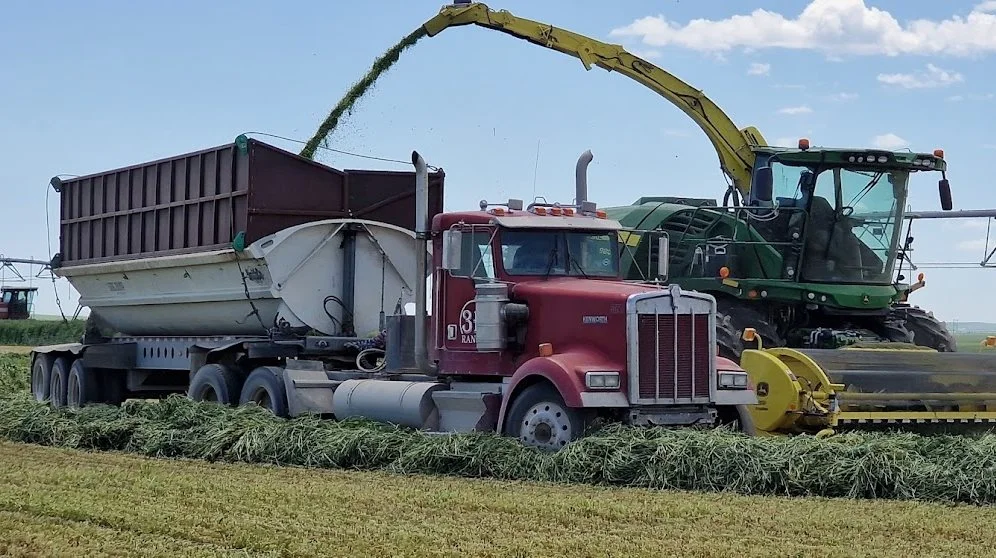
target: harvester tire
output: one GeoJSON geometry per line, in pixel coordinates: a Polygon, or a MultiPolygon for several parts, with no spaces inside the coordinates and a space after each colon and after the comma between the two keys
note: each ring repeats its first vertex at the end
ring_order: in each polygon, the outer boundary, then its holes
{"type": "Polygon", "coordinates": [[[558,451],[568,443],[583,436],[590,422],[588,415],[585,410],[568,407],[555,387],[548,383],[542,382],[528,387],[516,396],[510,405],[503,429],[505,435],[516,438],[525,445],[532,446],[547,450],[558,451]]]}
{"type": "Polygon", "coordinates": [[[84,365],[82,359],[78,359],[71,365],[66,385],[66,406],[71,409],[79,409],[91,404],[100,402],[99,394],[98,375],[95,370],[87,369],[84,365]]]}
{"type": "Polygon", "coordinates": [[[720,426],[731,426],[737,431],[748,436],[755,436],[757,433],[753,419],[746,405],[738,405],[734,407],[727,406],[719,407],[719,413],[717,418],[720,426]]]}
{"type": "Polygon", "coordinates": [[[748,327],[754,328],[761,339],[763,347],[785,346],[785,340],[779,335],[775,326],[769,323],[761,313],[754,309],[735,302],[718,300],[716,337],[719,347],[720,355],[733,361],[739,363],[742,352],[745,347],[742,338],[743,330],[748,327]]]}
{"type": "Polygon", "coordinates": [[[929,313],[918,307],[900,307],[892,309],[891,315],[904,323],[906,329],[913,334],[913,344],[931,348],[941,352],[957,352],[957,342],[955,338],[948,330],[944,324],[929,313]]]}
{"type": "Polygon", "coordinates": [[[46,354],[37,354],[32,366],[31,385],[32,393],[37,402],[43,402],[49,399],[52,368],[53,364],[53,356],[46,354]]]}
{"type": "Polygon", "coordinates": [[[213,363],[202,366],[194,375],[188,389],[188,397],[195,401],[205,401],[216,402],[223,405],[234,406],[238,404],[241,390],[238,374],[231,369],[220,364],[213,363]]]}
{"type": "Polygon", "coordinates": [[[289,413],[286,389],[280,368],[267,366],[263,366],[256,369],[248,376],[241,391],[240,405],[255,404],[268,410],[278,417],[287,417],[289,413]]]}
{"type": "Polygon", "coordinates": [[[61,408],[66,406],[67,390],[70,367],[70,361],[65,357],[59,357],[54,360],[51,371],[49,402],[52,408],[61,408]]]}

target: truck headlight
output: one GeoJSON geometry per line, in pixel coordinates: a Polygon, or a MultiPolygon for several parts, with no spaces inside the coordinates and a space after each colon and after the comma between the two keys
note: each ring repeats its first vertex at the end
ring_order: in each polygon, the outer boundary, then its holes
{"type": "Polygon", "coordinates": [[[747,374],[743,372],[721,371],[719,374],[719,388],[736,389],[746,389],[748,384],[748,379],[747,374]]]}
{"type": "Polygon", "coordinates": [[[620,378],[618,372],[610,371],[598,371],[594,372],[586,372],[585,377],[585,383],[588,389],[618,389],[620,385],[620,378]]]}

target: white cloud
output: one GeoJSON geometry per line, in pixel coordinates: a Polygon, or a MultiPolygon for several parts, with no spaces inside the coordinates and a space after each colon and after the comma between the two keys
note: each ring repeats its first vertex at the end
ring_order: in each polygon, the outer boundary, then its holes
{"type": "Polygon", "coordinates": [[[798,137],[794,138],[786,137],[778,137],[770,145],[774,147],[796,147],[798,143],[798,137]]]}
{"type": "Polygon", "coordinates": [[[801,106],[786,107],[778,110],[778,114],[792,115],[796,115],[812,113],[812,110],[809,106],[803,105],[801,106]]]}
{"type": "Polygon", "coordinates": [[[829,99],[833,101],[842,102],[849,101],[857,99],[859,95],[855,93],[844,92],[840,92],[828,96],[829,99]]]}
{"type": "Polygon", "coordinates": [[[983,144],[982,147],[986,149],[992,149],[996,150],[996,144],[983,144]]]}
{"type": "MultiPolygon", "coordinates": [[[[716,20],[694,19],[684,24],[668,20],[664,15],[642,17],[625,26],[613,29],[610,34],[619,37],[636,37],[652,47],[677,46],[703,52],[724,52],[739,48],[744,49],[780,48],[823,51],[836,58],[843,54],[893,56],[903,54],[932,55],[945,54],[963,56],[996,51],[996,0],[987,0],[974,7],[967,16],[953,15],[944,19],[908,19],[903,22],[886,10],[867,6],[864,0],[813,0],[795,17],[763,9],[756,9],[749,13],[716,20]]],[[[935,3],[934,7],[947,6],[935,3]]]]}
{"type": "Polygon", "coordinates": [[[763,75],[765,76],[770,74],[771,65],[767,63],[751,63],[747,71],[747,75],[763,75]]]}
{"type": "Polygon", "coordinates": [[[996,12],[996,0],[988,0],[979,4],[974,7],[973,11],[978,12],[982,12],[989,13],[996,12]]]}
{"type": "Polygon", "coordinates": [[[651,60],[660,58],[662,55],[661,51],[652,49],[642,50],[644,49],[630,49],[630,51],[633,55],[646,60],[651,60]]]}
{"type": "Polygon", "coordinates": [[[909,146],[910,144],[907,140],[891,132],[881,135],[875,136],[872,141],[873,146],[880,149],[893,150],[904,148],[909,146]]]}
{"type": "Polygon", "coordinates": [[[926,71],[911,73],[878,74],[877,80],[884,84],[909,89],[915,89],[945,87],[955,83],[964,81],[962,74],[942,69],[932,64],[926,64],[926,71]]]}
{"type": "Polygon", "coordinates": [[[953,102],[959,102],[967,100],[970,101],[987,101],[996,98],[996,96],[992,93],[987,93],[983,94],[954,95],[948,97],[947,100],[953,102]]]}
{"type": "Polygon", "coordinates": [[[986,249],[987,246],[986,239],[982,238],[977,239],[961,241],[956,244],[956,249],[960,251],[973,252],[981,252],[986,249]]]}

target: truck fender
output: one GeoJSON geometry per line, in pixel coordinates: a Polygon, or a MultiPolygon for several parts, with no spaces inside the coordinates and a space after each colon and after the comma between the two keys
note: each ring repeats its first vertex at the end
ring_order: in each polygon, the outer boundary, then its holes
{"type": "MultiPolygon", "coordinates": [[[[582,406],[580,392],[584,390],[584,386],[572,369],[567,367],[564,361],[569,359],[550,357],[535,357],[522,364],[512,376],[501,402],[498,420],[498,431],[502,431],[507,410],[512,399],[518,394],[520,386],[526,386],[537,380],[546,380],[557,389],[567,406],[576,408],[582,406]]],[[[566,355],[556,355],[562,357],[566,355]]]]}

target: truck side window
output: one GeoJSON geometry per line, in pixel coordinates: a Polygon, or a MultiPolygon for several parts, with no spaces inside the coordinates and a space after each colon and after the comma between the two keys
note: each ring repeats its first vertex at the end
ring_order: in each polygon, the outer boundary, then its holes
{"type": "Polygon", "coordinates": [[[488,279],[495,279],[495,270],[493,252],[491,245],[492,231],[488,229],[477,229],[470,231],[464,231],[462,238],[461,268],[451,274],[455,276],[488,279]]]}

